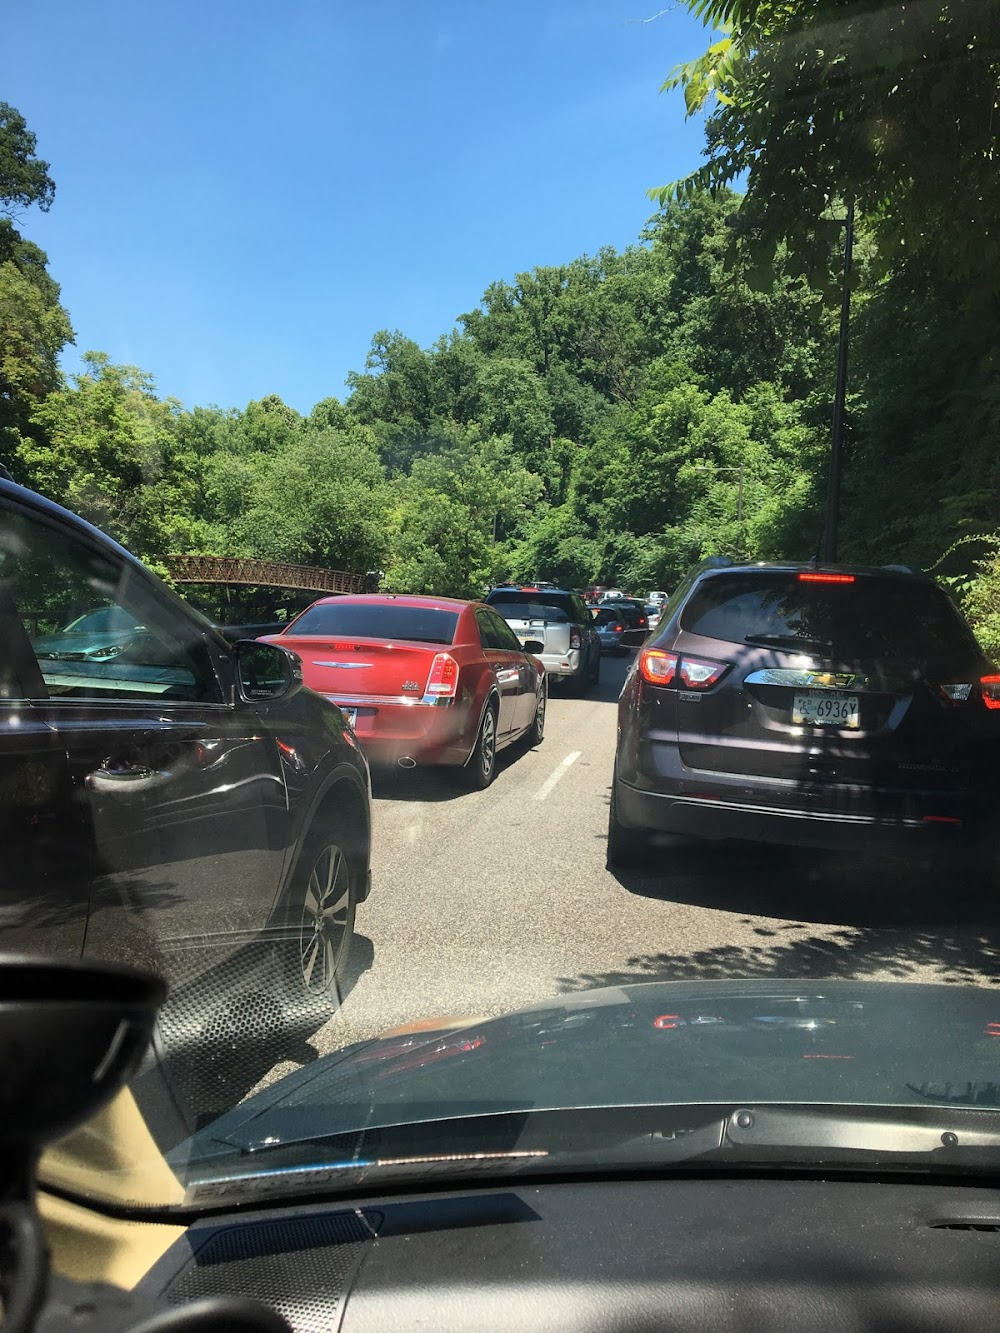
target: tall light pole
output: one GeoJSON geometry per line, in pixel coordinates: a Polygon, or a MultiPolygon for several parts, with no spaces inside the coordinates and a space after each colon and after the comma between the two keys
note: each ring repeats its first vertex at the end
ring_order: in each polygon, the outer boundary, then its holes
{"type": "Polygon", "coordinates": [[[831,447],[822,553],[823,562],[834,563],[837,557],[837,533],[839,514],[847,375],[847,366],[850,308],[850,281],[853,257],[854,199],[848,201],[846,217],[843,224],[845,229],[842,292],[836,376],[831,435],[831,447]]]}

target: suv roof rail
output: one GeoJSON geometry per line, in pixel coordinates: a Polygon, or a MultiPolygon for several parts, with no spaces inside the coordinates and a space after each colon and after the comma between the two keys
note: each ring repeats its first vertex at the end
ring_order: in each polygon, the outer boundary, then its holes
{"type": "Polygon", "coordinates": [[[898,563],[889,563],[881,565],[881,568],[888,571],[919,575],[924,575],[924,570],[919,567],[911,565],[898,563]]]}

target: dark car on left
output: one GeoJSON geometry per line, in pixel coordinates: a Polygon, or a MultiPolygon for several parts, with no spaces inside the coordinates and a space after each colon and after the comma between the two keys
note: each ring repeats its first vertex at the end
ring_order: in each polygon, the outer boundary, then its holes
{"type": "Polygon", "coordinates": [[[0,949],[116,961],[156,968],[182,989],[192,977],[208,972],[220,979],[248,947],[267,946],[294,992],[323,1008],[336,997],[351,944],[356,906],[368,896],[370,881],[370,780],[366,761],[341,710],[302,686],[300,660],[280,646],[250,641],[231,643],[130,554],[89,524],[30,490],[0,481],[0,949]]]}

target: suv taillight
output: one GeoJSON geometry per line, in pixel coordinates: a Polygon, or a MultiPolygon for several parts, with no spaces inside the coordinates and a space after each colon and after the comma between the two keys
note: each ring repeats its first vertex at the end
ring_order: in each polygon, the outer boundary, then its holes
{"type": "Polygon", "coordinates": [[[662,686],[674,686],[692,690],[708,690],[720,680],[728,668],[728,663],[694,657],[682,656],[656,648],[650,648],[639,651],[638,666],[641,677],[651,684],[662,686]]]}
{"type": "Polygon", "coordinates": [[[663,650],[652,648],[645,648],[640,651],[638,659],[638,667],[641,677],[651,684],[662,686],[670,685],[674,680],[678,665],[678,655],[663,650]]]}
{"type": "MultiPolygon", "coordinates": [[[[990,710],[1000,710],[1000,675],[986,675],[979,678],[979,693],[986,708],[990,710]]],[[[938,687],[942,695],[953,703],[965,703],[973,697],[973,682],[944,682],[938,687]]]]}
{"type": "Polygon", "coordinates": [[[433,660],[424,695],[439,698],[454,698],[457,692],[459,668],[455,659],[448,653],[437,653],[433,660]]]}
{"type": "Polygon", "coordinates": [[[579,649],[582,644],[581,634],[578,628],[572,626],[570,633],[569,645],[570,649],[579,649]]]}
{"type": "Polygon", "coordinates": [[[727,669],[727,663],[706,659],[683,656],[680,660],[678,671],[680,681],[684,687],[692,690],[707,689],[717,683],[727,669]]]}

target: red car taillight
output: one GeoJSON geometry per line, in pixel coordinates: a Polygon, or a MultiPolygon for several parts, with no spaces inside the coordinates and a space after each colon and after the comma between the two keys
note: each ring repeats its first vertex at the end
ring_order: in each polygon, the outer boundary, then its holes
{"type": "Polygon", "coordinates": [[[707,689],[716,684],[725,672],[729,664],[712,660],[684,656],[680,660],[678,672],[682,685],[691,690],[707,689]]]}
{"type": "Polygon", "coordinates": [[[457,692],[459,668],[455,659],[447,653],[437,653],[434,658],[424,694],[438,698],[454,698],[457,692]]]}
{"type": "Polygon", "coordinates": [[[581,647],[582,643],[581,635],[579,629],[573,627],[570,631],[570,636],[569,645],[570,649],[578,649],[581,647]]]}
{"type": "Polygon", "coordinates": [[[662,650],[649,648],[641,650],[638,660],[638,667],[641,677],[651,684],[662,686],[670,685],[675,677],[678,665],[678,655],[662,650]]]}
{"type": "Polygon", "coordinates": [[[987,675],[980,678],[980,685],[983,701],[986,707],[991,710],[1000,709],[1000,675],[987,675]]]}

